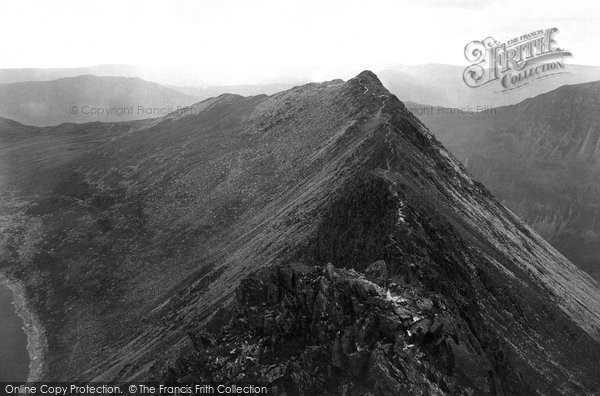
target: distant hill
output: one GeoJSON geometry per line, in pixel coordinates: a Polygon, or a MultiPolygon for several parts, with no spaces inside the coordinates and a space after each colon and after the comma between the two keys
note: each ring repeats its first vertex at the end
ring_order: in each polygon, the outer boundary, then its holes
{"type": "Polygon", "coordinates": [[[501,106],[515,104],[525,99],[530,98],[568,84],[575,84],[600,80],[600,67],[567,64],[566,73],[549,76],[519,88],[505,92],[498,92],[502,89],[499,84],[494,82],[478,88],[470,88],[463,82],[463,73],[466,65],[424,64],[426,65],[400,65],[382,70],[379,74],[382,81],[395,94],[402,100],[435,105],[458,108],[477,108],[477,106],[501,106]]]}
{"type": "Polygon", "coordinates": [[[429,107],[416,104],[407,105],[466,166],[469,170],[511,209],[575,264],[600,281],[600,82],[595,82],[564,86],[514,105],[499,108],[491,112],[476,114],[461,114],[452,109],[431,108],[431,112],[423,111],[429,107]]]}
{"type": "Polygon", "coordinates": [[[85,75],[105,76],[114,77],[142,77],[143,73],[141,68],[131,65],[112,65],[96,65],[84,67],[66,68],[22,68],[0,69],[0,84],[6,84],[18,82],[33,81],[45,81],[54,80],[62,78],[75,77],[85,75]]]}
{"type": "Polygon", "coordinates": [[[229,85],[217,86],[195,87],[179,87],[173,86],[172,88],[188,95],[194,96],[200,99],[205,99],[218,96],[225,93],[241,95],[242,96],[254,96],[264,94],[269,95],[289,89],[300,84],[288,83],[272,83],[268,84],[246,85],[229,85]]]}
{"type": "Polygon", "coordinates": [[[198,101],[197,98],[154,83],[137,78],[123,77],[102,77],[87,75],[71,77],[48,81],[30,81],[0,85],[0,116],[15,120],[28,125],[41,126],[57,125],[65,122],[122,121],[147,118],[160,117],[198,101]]]}
{"type": "Polygon", "coordinates": [[[186,71],[137,66],[124,64],[107,64],[68,68],[18,68],[0,69],[0,84],[6,84],[18,82],[39,81],[47,81],[85,75],[92,75],[102,77],[136,77],[160,84],[186,94],[203,98],[217,96],[223,93],[232,93],[247,96],[262,94],[270,94],[288,89],[294,86],[306,83],[306,79],[282,76],[257,84],[240,84],[236,85],[230,84],[212,84],[200,83],[203,79],[202,70],[198,69],[197,73],[186,69],[186,71]]]}

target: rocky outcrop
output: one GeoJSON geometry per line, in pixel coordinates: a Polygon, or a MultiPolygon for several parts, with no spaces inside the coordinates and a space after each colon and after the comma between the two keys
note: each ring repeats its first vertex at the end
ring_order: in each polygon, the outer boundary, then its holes
{"type": "Polygon", "coordinates": [[[237,289],[234,301],[215,316],[206,326],[189,333],[189,345],[176,362],[156,379],[168,382],[245,382],[267,386],[272,394],[335,395],[362,395],[505,394],[506,367],[494,367],[467,324],[443,296],[426,292],[419,286],[401,283],[399,277],[382,276],[387,264],[381,260],[369,266],[366,275],[353,270],[335,269],[330,264],[324,267],[309,267],[299,264],[266,268],[245,278],[237,289]]]}

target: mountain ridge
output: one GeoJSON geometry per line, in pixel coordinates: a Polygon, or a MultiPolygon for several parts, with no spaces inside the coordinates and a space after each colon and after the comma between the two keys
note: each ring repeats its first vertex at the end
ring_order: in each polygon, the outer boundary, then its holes
{"type": "MultiPolygon", "coordinates": [[[[448,328],[433,337],[439,344],[420,339],[414,353],[429,353],[418,358],[441,374],[427,380],[436,387],[483,393],[551,392],[557,389],[562,393],[594,391],[599,388],[593,357],[599,351],[600,311],[600,286],[566,260],[504,207],[450,155],[430,132],[370,71],[351,79],[304,85],[272,96],[248,97],[227,96],[198,105],[198,112],[139,123],[98,124],[108,138],[75,152],[65,163],[46,162],[30,176],[13,175],[11,190],[23,200],[9,231],[16,246],[5,251],[1,261],[30,285],[31,297],[49,331],[49,349],[47,378],[87,378],[101,380],[183,379],[200,356],[221,356],[227,366],[245,355],[241,351],[227,357],[198,341],[223,312],[241,310],[240,320],[251,319],[243,311],[261,307],[233,301],[236,293],[251,296],[241,285],[256,285],[255,271],[266,271],[264,280],[272,276],[271,269],[299,262],[316,270],[305,282],[318,281],[328,262],[350,284],[365,285],[357,272],[368,272],[373,261],[384,260],[394,288],[382,282],[383,293],[416,293],[417,298],[433,298],[448,307],[425,316],[448,315],[448,328]],[[20,224],[35,224],[44,231],[32,242],[19,234],[20,224]],[[45,183],[25,183],[35,177],[45,183]],[[76,337],[76,347],[64,341],[76,337]]],[[[391,351],[369,343],[391,344],[396,334],[406,334],[405,324],[392,317],[393,331],[372,328],[374,337],[358,338],[353,343],[368,341],[365,357],[386,367],[391,351]]],[[[297,350],[274,362],[284,383],[294,383],[288,372],[306,349],[300,343],[297,350]]],[[[342,363],[325,360],[337,346],[326,330],[322,355],[308,351],[305,357],[333,370],[342,363]]],[[[323,294],[337,289],[343,298],[353,296],[342,283],[333,287],[324,285],[323,294]]],[[[18,169],[23,147],[14,146],[9,160],[18,169]]],[[[293,301],[302,301],[299,292],[313,288],[285,290],[293,301]]],[[[249,337],[262,348],[253,331],[243,328],[239,337],[249,337]]],[[[317,378],[336,383],[325,368],[317,378]]],[[[85,135],[92,124],[72,127],[85,135]]],[[[365,386],[359,374],[345,379],[365,386]]],[[[305,334],[318,338],[319,329],[312,327],[305,334]]],[[[297,318],[287,321],[294,329],[303,322],[297,318]]],[[[352,348],[339,355],[342,362],[353,353],[352,348]]],[[[373,304],[359,294],[361,304],[373,304]]],[[[335,306],[337,299],[323,296],[335,306]]],[[[410,345],[401,338],[399,348],[410,345]]],[[[260,358],[255,367],[260,376],[260,358]]]]}

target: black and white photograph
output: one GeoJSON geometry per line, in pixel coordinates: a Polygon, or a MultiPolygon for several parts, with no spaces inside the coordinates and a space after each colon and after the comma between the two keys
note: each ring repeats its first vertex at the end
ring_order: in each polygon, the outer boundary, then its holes
{"type": "Polygon", "coordinates": [[[600,2],[543,0],[0,0],[0,395],[145,395],[424,396],[600,395],[600,2]]]}

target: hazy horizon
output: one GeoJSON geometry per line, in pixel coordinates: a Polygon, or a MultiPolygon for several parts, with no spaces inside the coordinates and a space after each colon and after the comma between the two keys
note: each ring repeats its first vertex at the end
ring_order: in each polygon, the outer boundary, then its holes
{"type": "Polygon", "coordinates": [[[78,2],[70,0],[51,2],[30,0],[1,4],[0,9],[5,19],[0,28],[3,37],[10,37],[19,31],[18,39],[4,42],[0,68],[71,68],[89,65],[135,65],[159,81],[161,77],[176,85],[226,85],[263,83],[292,78],[320,81],[336,78],[348,78],[366,69],[377,70],[396,64],[415,65],[434,63],[467,66],[463,51],[467,42],[492,37],[502,42],[536,30],[558,27],[557,44],[573,53],[569,63],[594,66],[600,64],[600,54],[594,41],[600,30],[593,15],[600,15],[600,4],[578,0],[567,3],[556,1],[535,1],[530,9],[535,12],[520,12],[521,8],[517,0],[481,2],[471,0],[381,1],[376,3],[359,0],[342,2],[338,0],[285,3],[269,0],[248,3],[239,0],[213,1],[181,1],[175,4],[164,0],[120,2],[78,2]],[[37,29],[24,29],[19,15],[27,15],[29,23],[37,29]],[[66,16],[68,23],[56,24],[66,16]]]}
{"type": "MultiPolygon", "coordinates": [[[[175,70],[164,69],[156,70],[150,67],[128,64],[99,64],[52,68],[38,67],[14,67],[0,68],[0,72],[38,71],[66,71],[71,70],[75,71],[84,70],[83,74],[64,75],[57,73],[56,77],[30,79],[20,79],[16,81],[0,82],[0,85],[16,82],[37,81],[47,81],[89,74],[100,77],[120,77],[139,78],[151,82],[174,88],[204,88],[228,86],[250,86],[286,84],[303,84],[311,82],[319,82],[337,79],[350,79],[366,69],[378,73],[404,67],[445,66],[463,68],[467,65],[431,62],[414,64],[406,63],[402,64],[398,63],[354,70],[318,79],[311,78],[309,74],[299,75],[285,75],[273,76],[260,80],[252,81],[216,82],[195,80],[193,75],[183,76],[175,70]],[[94,68],[98,70],[103,69],[113,69],[113,73],[103,73],[94,72],[94,68]]],[[[569,67],[579,67],[600,68],[600,66],[575,63],[568,63],[569,67]]]]}

